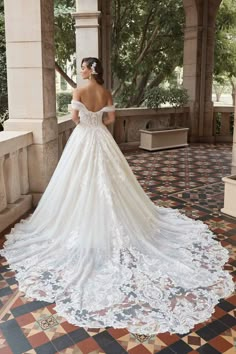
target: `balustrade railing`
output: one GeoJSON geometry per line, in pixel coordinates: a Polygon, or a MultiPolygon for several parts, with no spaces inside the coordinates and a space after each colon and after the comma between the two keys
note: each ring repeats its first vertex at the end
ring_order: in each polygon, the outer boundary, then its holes
{"type": "Polygon", "coordinates": [[[225,142],[232,142],[233,140],[233,133],[234,113],[234,107],[232,106],[228,107],[222,106],[215,106],[214,109],[214,131],[215,141],[216,143],[225,142]]]}
{"type": "MultiPolygon", "coordinates": [[[[12,224],[32,208],[32,196],[30,193],[29,170],[30,170],[29,163],[30,147],[33,142],[33,132],[20,132],[4,131],[0,133],[0,232],[2,231],[12,224]]],[[[69,137],[75,125],[69,116],[65,116],[58,119],[58,140],[59,156],[60,156],[69,137]]]]}
{"type": "Polygon", "coordinates": [[[75,124],[71,119],[71,115],[65,115],[67,116],[60,117],[58,120],[58,143],[59,157],[60,157],[67,142],[75,126],[75,124]]]}
{"type": "Polygon", "coordinates": [[[0,132],[0,232],[11,224],[32,207],[32,197],[29,193],[29,189],[28,158],[28,149],[32,142],[32,133],[28,132],[0,132]]]}
{"type": "Polygon", "coordinates": [[[117,143],[121,145],[126,144],[139,144],[140,140],[140,129],[164,129],[176,125],[182,127],[188,127],[189,123],[188,124],[189,109],[188,107],[173,109],[175,108],[159,108],[158,110],[154,110],[145,108],[131,108],[117,109],[116,114],[116,119],[113,130],[113,134],[115,139],[117,143]]]}

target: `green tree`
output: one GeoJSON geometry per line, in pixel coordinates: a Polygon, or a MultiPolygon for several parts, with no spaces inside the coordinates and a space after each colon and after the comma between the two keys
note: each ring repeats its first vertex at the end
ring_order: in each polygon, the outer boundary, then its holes
{"type": "Polygon", "coordinates": [[[220,84],[224,84],[228,81],[231,85],[232,89],[233,102],[235,97],[236,87],[236,4],[235,0],[223,0],[218,13],[216,25],[215,57],[215,61],[214,74],[215,80],[220,84]]]}
{"type": "Polygon", "coordinates": [[[75,12],[75,0],[54,0],[54,11],[55,33],[55,46],[56,56],[57,60],[60,65],[64,66],[69,59],[74,55],[75,51],[75,34],[74,21],[72,15],[73,12],[75,12]]]}
{"type": "Polygon", "coordinates": [[[66,74],[65,69],[68,61],[72,63],[72,69],[76,68],[75,67],[75,50],[76,52],[75,43],[75,33],[74,22],[73,18],[71,14],[75,11],[75,0],[54,0],[54,11],[55,33],[55,55],[56,59],[55,64],[56,69],[63,77],[72,87],[76,87],[76,83],[66,74]]]}
{"type": "Polygon", "coordinates": [[[181,66],[183,59],[183,29],[185,18],[182,0],[142,0],[138,1],[114,0],[112,4],[113,21],[112,36],[113,49],[112,55],[113,88],[116,101],[122,106],[138,106],[143,102],[146,87],[151,88],[157,86],[172,73],[176,66],[181,66]]]}

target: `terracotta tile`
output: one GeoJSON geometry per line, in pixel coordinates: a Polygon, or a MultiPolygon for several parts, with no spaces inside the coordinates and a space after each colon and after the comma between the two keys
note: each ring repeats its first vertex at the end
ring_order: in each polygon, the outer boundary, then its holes
{"type": "Polygon", "coordinates": [[[129,354],[150,354],[150,351],[145,348],[142,344],[139,345],[133,348],[128,351],[129,354]]]}
{"type": "Polygon", "coordinates": [[[61,323],[60,322],[61,328],[62,326],[64,330],[68,333],[78,329],[80,327],[71,324],[66,321],[61,323]]]}
{"type": "Polygon", "coordinates": [[[30,343],[32,346],[33,347],[37,347],[46,343],[50,341],[49,340],[47,336],[46,336],[44,332],[39,332],[41,333],[38,333],[34,335],[27,337],[27,339],[30,343]]]}
{"type": "Polygon", "coordinates": [[[86,330],[88,331],[86,332],[93,333],[95,334],[100,332],[100,329],[98,328],[87,328],[86,330]]]}
{"type": "Polygon", "coordinates": [[[20,297],[16,299],[16,300],[11,307],[11,308],[15,308],[23,305],[24,304],[20,297]]]}
{"type": "Polygon", "coordinates": [[[15,272],[11,271],[7,272],[4,274],[5,279],[6,278],[10,278],[15,276],[15,272]]]}
{"type": "Polygon", "coordinates": [[[230,297],[226,299],[226,300],[236,306],[236,295],[234,295],[230,297]]]}
{"type": "Polygon", "coordinates": [[[198,348],[201,344],[201,338],[198,336],[194,336],[188,335],[187,338],[187,342],[190,346],[195,345],[193,346],[198,346],[198,348]]]}
{"type": "Polygon", "coordinates": [[[88,338],[78,343],[77,344],[77,345],[83,353],[83,354],[87,354],[92,352],[93,351],[98,350],[102,350],[95,340],[91,337],[92,338],[88,338]]]}
{"type": "Polygon", "coordinates": [[[166,333],[161,333],[157,335],[158,338],[166,344],[169,345],[173,343],[174,343],[180,339],[176,334],[171,334],[173,335],[166,333]]]}
{"type": "Polygon", "coordinates": [[[16,316],[16,320],[20,326],[24,326],[30,323],[32,323],[36,322],[36,321],[32,314],[31,313],[27,313],[27,314],[17,317],[16,316]]]}
{"type": "Polygon", "coordinates": [[[120,337],[124,336],[129,333],[127,329],[119,329],[111,328],[106,330],[116,339],[120,338],[120,337]]]}
{"type": "Polygon", "coordinates": [[[217,337],[209,341],[209,344],[216,349],[222,353],[223,353],[233,347],[233,345],[226,340],[220,336],[217,337]]]}
{"type": "Polygon", "coordinates": [[[192,330],[192,332],[195,332],[199,330],[200,329],[201,329],[207,325],[207,324],[205,321],[204,323],[196,324],[192,330]]]}
{"type": "Polygon", "coordinates": [[[0,349],[0,354],[14,354],[9,347],[4,347],[0,349]]]}
{"type": "Polygon", "coordinates": [[[215,312],[213,313],[213,317],[217,319],[218,319],[226,314],[226,312],[220,308],[216,306],[215,308],[215,312]]]}

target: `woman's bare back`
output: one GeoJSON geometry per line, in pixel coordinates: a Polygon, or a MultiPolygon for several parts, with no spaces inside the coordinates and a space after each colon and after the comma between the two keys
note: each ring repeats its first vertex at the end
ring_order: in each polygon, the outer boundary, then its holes
{"type": "Polygon", "coordinates": [[[104,107],[110,105],[112,105],[112,98],[110,92],[107,90],[102,86],[94,82],[92,82],[85,86],[80,88],[78,88],[74,91],[73,95],[73,99],[82,102],[86,107],[89,111],[91,111],[96,112],[100,110],[104,107]]]}

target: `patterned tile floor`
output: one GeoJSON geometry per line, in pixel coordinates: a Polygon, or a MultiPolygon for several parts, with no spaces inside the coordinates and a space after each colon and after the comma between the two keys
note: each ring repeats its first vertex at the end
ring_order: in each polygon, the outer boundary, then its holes
{"type": "MultiPolygon", "coordinates": [[[[149,337],[141,336],[137,337],[125,329],[95,329],[75,327],[56,314],[53,309],[54,305],[39,301],[27,300],[18,290],[14,275],[9,269],[5,260],[1,258],[0,269],[0,354],[31,354],[35,353],[42,354],[64,353],[69,354],[148,354],[152,353],[169,354],[199,353],[204,354],[231,354],[236,353],[236,294],[223,300],[216,306],[216,310],[211,319],[204,323],[197,325],[190,333],[183,335],[165,333],[149,337]]],[[[231,145],[199,145],[195,144],[186,148],[155,152],[146,152],[142,150],[136,150],[125,153],[126,158],[144,189],[151,199],[158,205],[177,208],[190,217],[204,221],[216,233],[218,240],[230,251],[230,260],[224,267],[236,278],[236,219],[221,214],[220,210],[223,204],[223,185],[221,181],[222,176],[230,174],[231,152],[231,145]]],[[[4,240],[3,236],[0,240],[0,247],[4,240]]]]}

